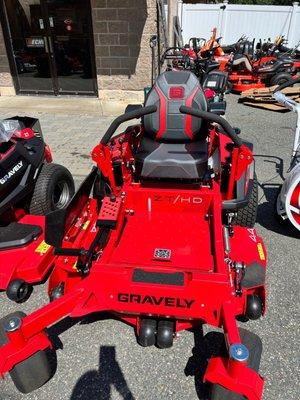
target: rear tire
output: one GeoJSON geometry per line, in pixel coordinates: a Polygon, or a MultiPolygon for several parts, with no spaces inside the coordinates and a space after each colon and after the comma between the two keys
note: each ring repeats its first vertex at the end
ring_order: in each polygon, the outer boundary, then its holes
{"type": "Polygon", "coordinates": [[[271,86],[278,85],[280,85],[292,79],[292,76],[288,73],[286,73],[282,72],[284,73],[279,73],[274,76],[270,79],[270,82],[271,86]]]}
{"type": "MultiPolygon", "coordinates": [[[[260,338],[255,334],[247,330],[240,328],[239,330],[242,343],[247,347],[249,351],[249,355],[248,366],[257,372],[258,372],[259,368],[261,355],[262,351],[262,344],[260,338]]],[[[245,400],[245,397],[236,393],[230,391],[222,386],[218,384],[213,384],[211,388],[211,393],[210,400],[245,400]]]]}
{"type": "Polygon", "coordinates": [[[34,191],[30,202],[29,211],[31,215],[45,215],[52,211],[65,208],[73,196],[75,191],[75,188],[73,178],[70,172],[64,167],[58,164],[44,164],[36,182],[34,191]]]}
{"type": "Polygon", "coordinates": [[[255,173],[254,172],[253,181],[253,185],[252,192],[250,196],[249,203],[243,208],[238,211],[235,217],[235,224],[242,226],[242,227],[253,228],[255,224],[257,218],[258,204],[258,186],[257,177],[255,173]]]}
{"type": "MultiPolygon", "coordinates": [[[[55,370],[50,359],[53,359],[53,353],[50,349],[48,350],[39,351],[27,359],[15,366],[9,373],[17,389],[22,393],[27,394],[39,388],[53,377],[55,370]]],[[[26,314],[22,312],[15,312],[8,315],[0,320],[0,346],[1,346],[7,343],[7,336],[4,327],[5,323],[13,317],[17,317],[22,318],[26,317],[26,314]]]]}

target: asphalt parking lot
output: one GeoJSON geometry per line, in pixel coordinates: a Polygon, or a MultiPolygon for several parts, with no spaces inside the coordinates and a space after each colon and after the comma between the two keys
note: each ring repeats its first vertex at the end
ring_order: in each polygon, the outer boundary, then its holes
{"type": "MultiPolygon", "coordinates": [[[[205,390],[200,382],[204,364],[203,359],[204,350],[198,334],[183,332],[170,350],[160,350],[156,348],[142,348],[137,343],[132,329],[118,321],[99,316],[82,321],[64,320],[50,330],[58,348],[57,352],[58,366],[54,378],[35,393],[23,396],[16,391],[9,376],[0,383],[0,400],[38,400],[45,399],[68,400],[183,400],[206,399],[205,390]]],[[[267,315],[259,321],[247,323],[246,327],[259,335],[263,342],[264,350],[260,371],[266,378],[264,400],[298,400],[300,396],[299,337],[299,292],[300,254],[299,237],[293,236],[292,232],[284,229],[275,221],[273,208],[276,192],[288,167],[296,116],[291,113],[282,114],[250,108],[237,103],[237,96],[229,95],[227,118],[232,125],[240,127],[242,131],[241,135],[255,144],[256,169],[260,185],[257,230],[264,239],[268,252],[268,308],[267,315]]],[[[81,113],[70,115],[39,112],[37,116],[41,121],[45,137],[52,148],[56,162],[62,163],[72,171],[78,184],[90,168],[89,153],[113,118],[81,113]]],[[[0,294],[0,316],[19,309],[28,313],[47,301],[45,286],[35,287],[33,296],[25,305],[17,306],[7,301],[4,293],[0,294]]],[[[1,106],[0,118],[11,116],[13,110],[1,106]]],[[[16,110],[13,114],[22,114],[22,110],[16,110]]]]}

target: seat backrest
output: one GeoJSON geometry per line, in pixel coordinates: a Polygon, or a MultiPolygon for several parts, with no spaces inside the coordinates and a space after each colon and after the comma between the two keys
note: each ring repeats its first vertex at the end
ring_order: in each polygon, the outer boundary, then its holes
{"type": "Polygon", "coordinates": [[[197,77],[191,71],[168,71],[161,74],[157,79],[146,100],[146,106],[153,105],[157,105],[157,111],[144,117],[143,124],[146,136],[158,142],[182,143],[197,140],[204,136],[201,130],[203,123],[201,119],[180,113],[179,108],[182,104],[200,110],[207,111],[207,104],[206,99],[197,77]]]}
{"type": "Polygon", "coordinates": [[[254,52],[254,42],[252,41],[253,42],[247,40],[239,42],[236,45],[236,52],[239,54],[245,54],[251,57],[253,56],[254,52]]]}

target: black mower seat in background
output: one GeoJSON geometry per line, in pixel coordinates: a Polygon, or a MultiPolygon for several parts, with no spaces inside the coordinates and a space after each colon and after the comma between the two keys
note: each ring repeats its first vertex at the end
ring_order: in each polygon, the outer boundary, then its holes
{"type": "Polygon", "coordinates": [[[149,94],[147,98],[145,106],[156,105],[158,111],[143,117],[144,137],[135,157],[136,171],[141,178],[150,179],[163,179],[196,180],[202,179],[207,169],[208,154],[207,149],[207,134],[206,123],[200,119],[182,114],[179,110],[181,105],[187,105],[199,110],[207,111],[207,104],[205,96],[196,76],[191,71],[167,71],[159,76],[149,94]]]}
{"type": "Polygon", "coordinates": [[[0,250],[8,249],[23,246],[31,242],[39,236],[42,232],[42,228],[38,225],[34,225],[24,224],[14,222],[5,227],[0,227],[0,250]]]}

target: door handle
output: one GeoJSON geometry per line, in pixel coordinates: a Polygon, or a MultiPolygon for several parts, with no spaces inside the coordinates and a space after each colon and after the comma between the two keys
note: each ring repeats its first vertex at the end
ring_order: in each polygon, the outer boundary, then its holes
{"type": "Polygon", "coordinates": [[[49,37],[48,40],[50,53],[53,54],[53,42],[51,37],[49,37]]]}
{"type": "Polygon", "coordinates": [[[49,53],[49,48],[48,39],[45,35],[43,38],[44,40],[45,50],[48,55],[49,53]]]}

